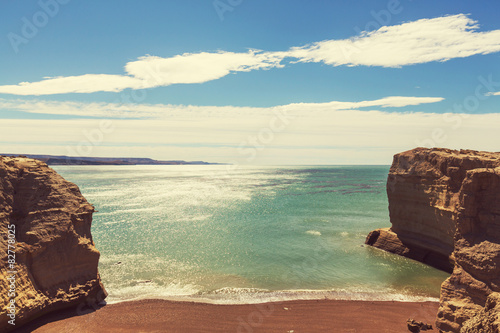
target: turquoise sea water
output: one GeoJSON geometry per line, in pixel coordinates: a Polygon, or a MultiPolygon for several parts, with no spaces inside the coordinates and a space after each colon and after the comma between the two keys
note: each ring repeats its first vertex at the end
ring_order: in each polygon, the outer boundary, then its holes
{"type": "Polygon", "coordinates": [[[385,191],[385,183],[389,166],[241,167],[231,171],[222,166],[58,166],[54,168],[67,179],[77,184],[86,198],[96,207],[92,228],[93,238],[101,254],[99,269],[111,302],[143,298],[185,298],[223,303],[248,303],[272,300],[318,298],[420,300],[438,297],[440,285],[448,274],[419,263],[374,249],[363,245],[366,235],[375,228],[390,226],[385,191]]]}

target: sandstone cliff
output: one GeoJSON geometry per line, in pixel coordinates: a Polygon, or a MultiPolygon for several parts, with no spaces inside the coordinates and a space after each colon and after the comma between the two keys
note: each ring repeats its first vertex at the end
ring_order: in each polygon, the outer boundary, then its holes
{"type": "Polygon", "coordinates": [[[94,209],[81,194],[77,186],[65,180],[43,162],[25,158],[0,157],[0,231],[1,235],[0,268],[0,332],[8,331],[48,312],[104,299],[106,295],[97,270],[99,254],[94,245],[90,231],[92,216],[94,209]],[[11,304],[9,293],[15,289],[15,304],[16,308],[15,327],[8,323],[11,304]],[[13,257],[8,255],[8,245],[15,245],[15,266],[10,267],[13,257]],[[12,232],[15,228],[15,244],[12,232]],[[12,274],[13,268],[16,273],[12,274]]]}
{"type": "Polygon", "coordinates": [[[444,332],[458,332],[465,321],[472,317],[485,306],[488,295],[495,291],[500,291],[500,153],[491,153],[466,150],[432,149],[417,148],[400,154],[396,154],[388,176],[387,190],[392,228],[373,231],[367,238],[367,244],[415,259],[453,273],[442,285],[437,327],[444,332]]]}
{"type": "Polygon", "coordinates": [[[460,333],[471,333],[500,332],[500,293],[493,293],[488,296],[485,307],[479,311],[476,315],[466,322],[464,323],[460,333]]]}

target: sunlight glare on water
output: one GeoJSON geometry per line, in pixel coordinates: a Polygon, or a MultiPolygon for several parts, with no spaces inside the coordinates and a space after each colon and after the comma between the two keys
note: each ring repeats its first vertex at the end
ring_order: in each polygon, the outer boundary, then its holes
{"type": "Polygon", "coordinates": [[[94,215],[92,230],[93,238],[101,254],[99,269],[111,302],[140,298],[166,298],[185,297],[223,302],[252,302],[282,298],[313,298],[322,297],[356,299],[423,299],[439,296],[439,286],[448,274],[416,262],[364,246],[365,236],[373,229],[390,226],[385,189],[388,166],[257,167],[242,167],[228,173],[224,165],[204,166],[183,166],[61,166],[55,167],[65,178],[78,184],[84,196],[99,210],[94,215]]]}

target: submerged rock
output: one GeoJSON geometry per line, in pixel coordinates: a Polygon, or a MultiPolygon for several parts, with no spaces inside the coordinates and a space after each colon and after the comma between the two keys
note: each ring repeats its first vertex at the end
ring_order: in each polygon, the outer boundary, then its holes
{"type": "Polygon", "coordinates": [[[100,255],[93,242],[90,230],[94,207],[85,200],[76,185],[65,180],[43,162],[26,158],[0,157],[0,230],[1,234],[0,271],[0,291],[2,295],[0,306],[0,332],[8,331],[44,314],[66,308],[102,301],[107,295],[99,277],[97,266],[100,255]],[[15,304],[15,317],[11,314],[15,304]]]}
{"type": "Polygon", "coordinates": [[[368,235],[366,243],[379,248],[423,262],[446,271],[452,271],[452,275],[442,285],[438,318],[436,325],[443,332],[459,332],[464,322],[475,316],[484,307],[487,298],[491,293],[500,291],[500,153],[479,152],[468,150],[431,149],[417,148],[406,152],[395,155],[388,177],[387,190],[392,227],[387,229],[378,229],[368,235]]]}

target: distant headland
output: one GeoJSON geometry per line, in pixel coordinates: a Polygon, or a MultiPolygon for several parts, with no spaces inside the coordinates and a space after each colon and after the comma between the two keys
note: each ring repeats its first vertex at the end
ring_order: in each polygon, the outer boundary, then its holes
{"type": "Polygon", "coordinates": [[[44,162],[48,165],[223,165],[227,163],[213,163],[202,161],[187,161],[179,160],[161,161],[148,158],[134,158],[112,157],[79,157],[47,155],[19,154],[0,154],[2,156],[13,156],[11,157],[20,156],[39,160],[44,162]]]}

